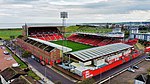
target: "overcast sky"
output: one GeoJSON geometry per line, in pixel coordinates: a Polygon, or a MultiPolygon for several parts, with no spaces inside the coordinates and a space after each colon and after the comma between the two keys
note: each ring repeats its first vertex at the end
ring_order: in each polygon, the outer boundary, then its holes
{"type": "Polygon", "coordinates": [[[61,11],[65,11],[69,13],[69,17],[67,20],[68,23],[77,23],[82,22],[80,23],[95,22],[100,22],[98,23],[105,22],[116,22],[135,21],[146,21],[150,20],[150,0],[0,0],[0,23],[28,23],[32,22],[47,23],[60,23],[61,21],[59,12],[60,13],[61,11]]]}

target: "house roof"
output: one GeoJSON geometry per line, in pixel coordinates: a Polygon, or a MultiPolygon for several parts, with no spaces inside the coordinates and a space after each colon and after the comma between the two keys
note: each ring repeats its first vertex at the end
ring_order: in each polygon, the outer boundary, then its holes
{"type": "Polygon", "coordinates": [[[72,49],[67,47],[56,44],[46,41],[40,39],[28,37],[28,38],[36,41],[47,45],[50,46],[51,46],[58,49],[63,51],[63,53],[65,53],[71,51],[72,51],[72,49]]]}
{"type": "Polygon", "coordinates": [[[37,81],[32,78],[33,77],[27,76],[22,76],[22,75],[18,78],[17,78],[12,82],[10,83],[13,84],[37,84],[37,81]]]}
{"type": "Polygon", "coordinates": [[[114,43],[116,44],[111,44],[104,46],[96,47],[88,49],[77,51],[69,53],[82,61],[86,61],[97,58],[103,56],[108,55],[112,53],[120,51],[126,49],[133,47],[134,46],[126,45],[128,44],[118,43],[114,43]]]}
{"type": "Polygon", "coordinates": [[[8,68],[7,68],[0,73],[5,80],[7,81],[12,79],[17,75],[23,75],[21,74],[25,75],[27,73],[25,72],[20,68],[16,67],[10,67],[8,68]]]}

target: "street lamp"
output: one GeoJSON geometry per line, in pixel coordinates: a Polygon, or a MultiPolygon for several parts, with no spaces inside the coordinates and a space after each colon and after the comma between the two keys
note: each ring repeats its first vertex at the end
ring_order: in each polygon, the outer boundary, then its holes
{"type": "MultiPolygon", "coordinates": [[[[60,18],[62,18],[62,27],[63,25],[62,31],[61,31],[64,38],[63,40],[67,40],[66,39],[65,34],[65,28],[66,22],[66,18],[68,18],[68,12],[60,12],[60,18]]],[[[64,57],[63,52],[64,41],[63,41],[62,52],[62,62],[63,60],[63,55],[64,57]]]]}
{"type": "Polygon", "coordinates": [[[46,76],[46,69],[47,69],[45,65],[45,78],[46,76]]]}
{"type": "Polygon", "coordinates": [[[45,65],[45,83],[46,81],[46,69],[47,69],[45,65]]]}

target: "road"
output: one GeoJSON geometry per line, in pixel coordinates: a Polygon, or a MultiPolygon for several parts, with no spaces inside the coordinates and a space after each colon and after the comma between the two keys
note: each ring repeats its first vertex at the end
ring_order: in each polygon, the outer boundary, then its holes
{"type": "Polygon", "coordinates": [[[31,67],[33,67],[41,73],[41,74],[46,75],[46,77],[52,81],[53,82],[57,81],[61,81],[62,84],[75,84],[70,80],[55,72],[49,68],[45,66],[42,66],[41,64],[30,58],[26,59],[25,60],[29,63],[31,63],[29,64],[33,66],[31,67]]]}
{"type": "Polygon", "coordinates": [[[112,69],[101,74],[94,77],[93,77],[96,81],[100,81],[105,79],[113,74],[114,74],[130,66],[131,65],[133,65],[139,61],[145,58],[147,56],[145,55],[143,56],[141,56],[132,60],[121,65],[112,69]]]}

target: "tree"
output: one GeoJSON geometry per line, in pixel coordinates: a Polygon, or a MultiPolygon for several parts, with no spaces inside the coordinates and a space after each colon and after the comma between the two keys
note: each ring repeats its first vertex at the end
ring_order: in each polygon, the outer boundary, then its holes
{"type": "Polygon", "coordinates": [[[20,35],[16,38],[22,38],[24,36],[20,35]]]}
{"type": "Polygon", "coordinates": [[[31,53],[27,51],[24,51],[24,53],[22,55],[23,58],[27,58],[31,56],[31,53]]]}
{"type": "Polygon", "coordinates": [[[16,37],[14,36],[10,36],[10,39],[14,39],[16,37]]]}

